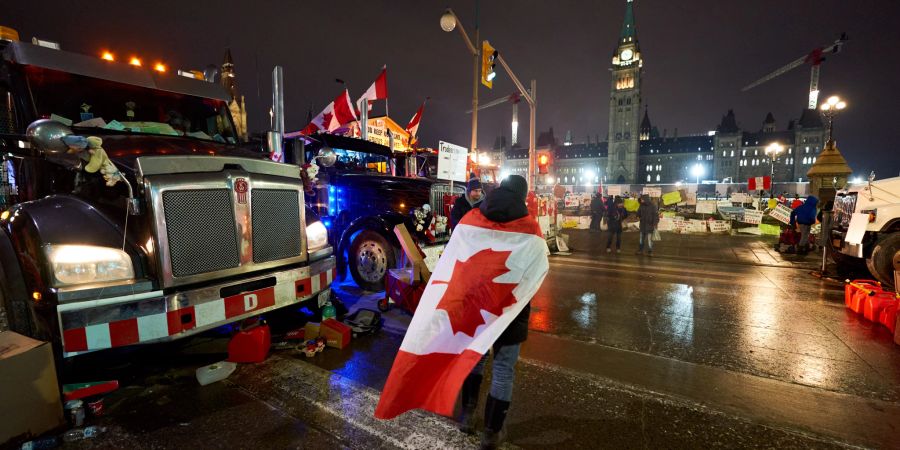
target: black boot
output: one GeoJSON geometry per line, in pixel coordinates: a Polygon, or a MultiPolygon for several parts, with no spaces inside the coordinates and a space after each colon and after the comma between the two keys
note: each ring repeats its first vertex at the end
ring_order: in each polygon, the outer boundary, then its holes
{"type": "Polygon", "coordinates": [[[501,431],[511,402],[499,400],[489,395],[486,402],[485,411],[485,428],[482,435],[481,444],[481,449],[485,450],[497,448],[501,440],[501,431]]]}
{"type": "Polygon", "coordinates": [[[469,374],[464,382],[461,391],[462,409],[459,421],[459,429],[467,434],[474,434],[476,422],[475,411],[477,407],[478,399],[483,378],[483,375],[469,374]]]}

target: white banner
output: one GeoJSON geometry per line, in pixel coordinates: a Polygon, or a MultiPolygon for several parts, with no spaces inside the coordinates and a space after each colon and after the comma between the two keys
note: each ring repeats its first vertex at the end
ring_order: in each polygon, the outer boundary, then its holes
{"type": "Polygon", "coordinates": [[[716,204],[717,208],[726,207],[732,207],[733,205],[731,201],[726,199],[727,200],[718,200],[716,204]]]}
{"type": "Polygon", "coordinates": [[[737,193],[732,193],[730,197],[730,201],[734,203],[749,203],[753,200],[751,198],[748,194],[739,192],[737,193]]]}
{"type": "Polygon", "coordinates": [[[621,185],[608,185],[607,188],[607,195],[612,196],[621,196],[623,191],[621,185]]]}
{"type": "Polygon", "coordinates": [[[718,232],[725,232],[729,231],[731,227],[729,221],[716,220],[714,221],[709,221],[708,224],[711,232],[717,233],[718,232]]]}
{"type": "Polygon", "coordinates": [[[449,180],[466,183],[467,179],[468,148],[463,147],[442,141],[439,141],[439,148],[437,178],[444,180],[449,180]]]}

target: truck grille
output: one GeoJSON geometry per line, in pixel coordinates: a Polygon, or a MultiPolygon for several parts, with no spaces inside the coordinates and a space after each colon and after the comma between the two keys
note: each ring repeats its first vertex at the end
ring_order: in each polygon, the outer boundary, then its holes
{"type": "Polygon", "coordinates": [[[857,192],[852,192],[842,196],[836,196],[834,203],[834,209],[833,226],[843,228],[847,228],[853,213],[854,213],[857,200],[857,192]]]}
{"type": "Polygon", "coordinates": [[[162,196],[172,271],[174,276],[181,277],[238,267],[240,263],[240,255],[230,189],[204,189],[202,190],[184,190],[164,192],[162,196]]]}
{"type": "Polygon", "coordinates": [[[300,224],[299,191],[270,189],[253,189],[252,197],[253,261],[259,263],[299,256],[301,252],[301,235],[300,224]]]}

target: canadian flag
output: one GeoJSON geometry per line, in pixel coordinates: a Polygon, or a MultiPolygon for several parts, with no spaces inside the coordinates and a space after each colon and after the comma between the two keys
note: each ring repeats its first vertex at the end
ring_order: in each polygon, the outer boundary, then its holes
{"type": "Polygon", "coordinates": [[[357,100],[356,104],[360,106],[365,99],[369,102],[367,104],[370,111],[371,109],[371,102],[377,100],[387,99],[388,94],[387,90],[386,75],[386,64],[377,78],[364,94],[357,100]]]}
{"type": "Polygon", "coordinates": [[[305,135],[310,135],[318,131],[322,131],[331,132],[341,127],[341,126],[358,120],[351,102],[348,90],[345,90],[339,95],[300,132],[305,135]]]}
{"type": "Polygon", "coordinates": [[[763,176],[761,177],[754,177],[748,179],[748,190],[752,191],[755,190],[771,190],[771,176],[763,176]]]}
{"type": "Polygon", "coordinates": [[[424,109],[424,107],[427,102],[427,97],[426,99],[411,119],[409,123],[406,128],[406,130],[410,135],[410,143],[414,143],[417,139],[417,132],[424,109]]]}
{"type": "Polygon", "coordinates": [[[523,310],[540,286],[549,268],[547,247],[538,224],[530,215],[504,224],[490,221],[476,208],[464,216],[456,228],[427,285],[394,362],[375,412],[376,418],[389,419],[413,409],[423,409],[447,416],[451,415],[462,383],[472,369],[519,313],[523,310]]]}

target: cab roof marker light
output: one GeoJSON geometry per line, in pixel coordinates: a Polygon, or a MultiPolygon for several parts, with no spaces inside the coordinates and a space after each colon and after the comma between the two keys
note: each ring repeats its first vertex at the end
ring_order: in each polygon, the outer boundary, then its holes
{"type": "Polygon", "coordinates": [[[101,55],[101,59],[112,62],[116,60],[114,54],[109,51],[103,51],[101,55]]]}
{"type": "Polygon", "coordinates": [[[60,44],[56,42],[49,41],[40,39],[33,36],[32,40],[32,44],[42,47],[56,50],[60,50],[60,44]]]}
{"type": "Polygon", "coordinates": [[[190,71],[184,71],[179,69],[177,72],[178,75],[182,76],[187,78],[196,79],[196,77],[194,73],[190,71]]]}

